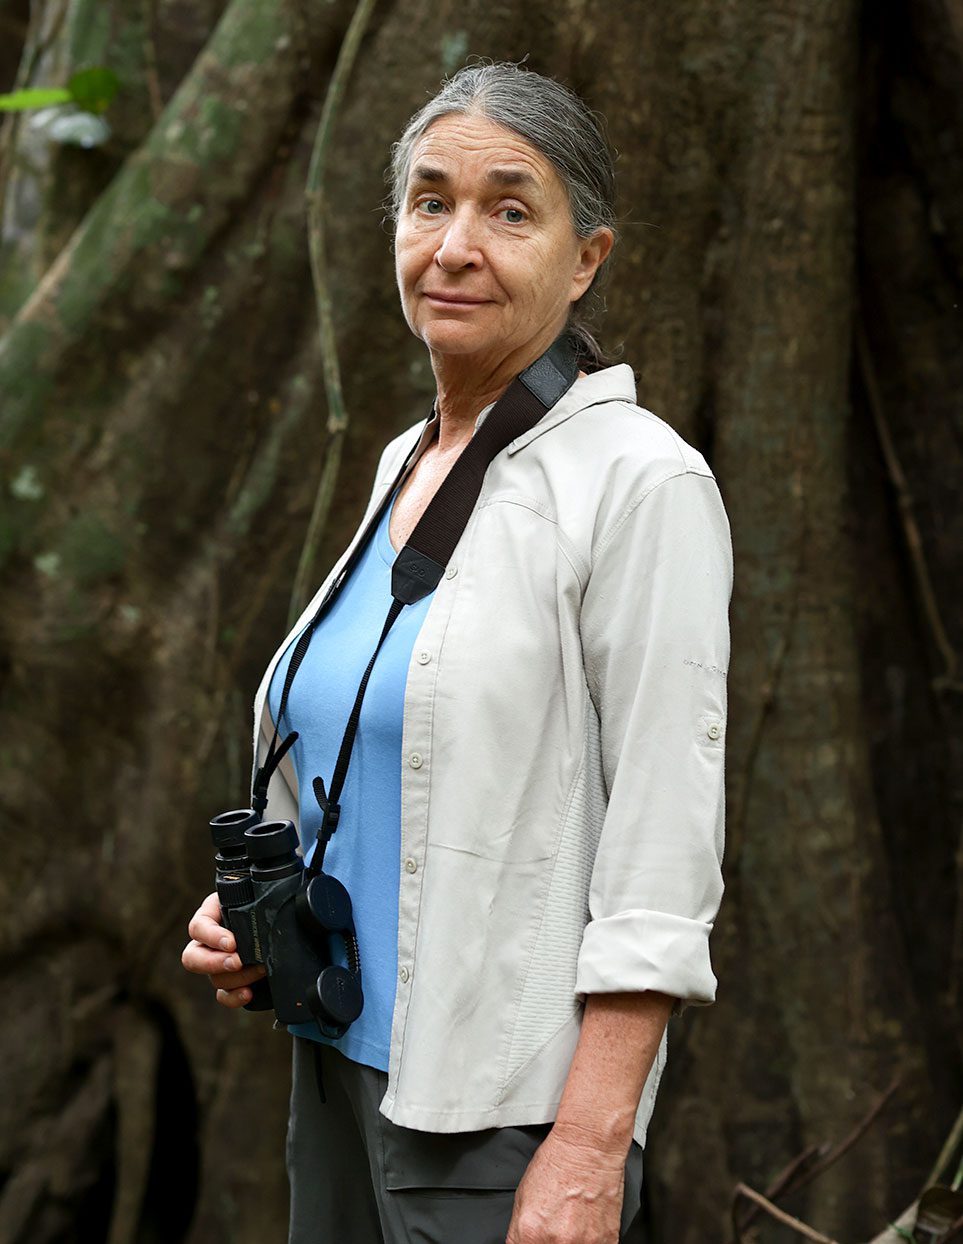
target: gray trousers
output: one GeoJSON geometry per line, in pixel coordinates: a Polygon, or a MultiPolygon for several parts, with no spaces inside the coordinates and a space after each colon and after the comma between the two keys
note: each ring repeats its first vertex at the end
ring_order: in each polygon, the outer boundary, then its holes
{"type": "MultiPolygon", "coordinates": [[[[388,1083],[385,1072],[349,1061],[335,1048],[295,1036],[286,1162],[291,1191],[289,1244],[504,1244],[513,1208],[515,1191],[536,1149],[551,1129],[551,1123],[450,1134],[429,1133],[397,1126],[380,1114],[379,1107],[388,1083]],[[315,1060],[320,1059],[326,1103],[321,1104],[315,1060]]],[[[640,1209],[643,1149],[633,1140],[626,1164],[625,1188],[619,1244],[643,1244],[640,1209]]]]}

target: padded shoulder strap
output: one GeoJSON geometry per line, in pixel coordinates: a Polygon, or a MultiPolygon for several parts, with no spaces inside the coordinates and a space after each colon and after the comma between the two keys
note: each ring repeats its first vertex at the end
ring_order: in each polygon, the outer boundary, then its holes
{"type": "Polygon", "coordinates": [[[392,571],[392,593],[395,599],[407,604],[416,602],[434,590],[440,580],[477,501],[488,466],[497,454],[519,435],[533,427],[569,389],[578,375],[578,362],[573,341],[565,333],[509,385],[449,471],[395,561],[392,571]]]}

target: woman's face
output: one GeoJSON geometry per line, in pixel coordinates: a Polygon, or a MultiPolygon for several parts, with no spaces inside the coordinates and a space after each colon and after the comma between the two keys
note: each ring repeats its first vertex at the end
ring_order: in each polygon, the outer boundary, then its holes
{"type": "Polygon", "coordinates": [[[396,276],[405,317],[412,331],[437,355],[468,355],[493,364],[536,345],[540,354],[563,328],[571,303],[583,294],[612,244],[612,231],[603,228],[591,239],[580,239],[573,230],[566,190],[550,162],[522,138],[482,117],[454,114],[437,119],[415,144],[395,238],[396,276]]]}

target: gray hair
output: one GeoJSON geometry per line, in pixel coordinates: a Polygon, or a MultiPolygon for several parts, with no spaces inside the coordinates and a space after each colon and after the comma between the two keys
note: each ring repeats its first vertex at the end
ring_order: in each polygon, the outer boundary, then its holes
{"type": "MultiPolygon", "coordinates": [[[[491,62],[466,66],[444,81],[440,90],[409,121],[400,139],[391,146],[391,163],[385,175],[390,184],[388,215],[395,227],[401,214],[414,145],[436,119],[455,113],[480,115],[520,136],[551,162],[567,191],[573,227],[577,236],[588,239],[602,227],[609,227],[617,237],[615,203],[615,173],[613,156],[604,134],[602,117],[592,112],[579,96],[556,80],[511,62],[491,62]]],[[[567,330],[576,342],[581,362],[591,371],[608,365],[612,359],[602,350],[588,324],[605,305],[600,292],[609,268],[608,257],[599,267],[589,288],[571,308],[567,330]]]]}

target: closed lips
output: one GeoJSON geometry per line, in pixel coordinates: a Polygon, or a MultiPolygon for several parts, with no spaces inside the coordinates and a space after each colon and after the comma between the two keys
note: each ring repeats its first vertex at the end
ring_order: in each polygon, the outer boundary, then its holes
{"type": "Polygon", "coordinates": [[[439,293],[427,292],[425,296],[438,300],[451,302],[468,303],[481,303],[488,300],[478,298],[445,294],[439,293]]]}

